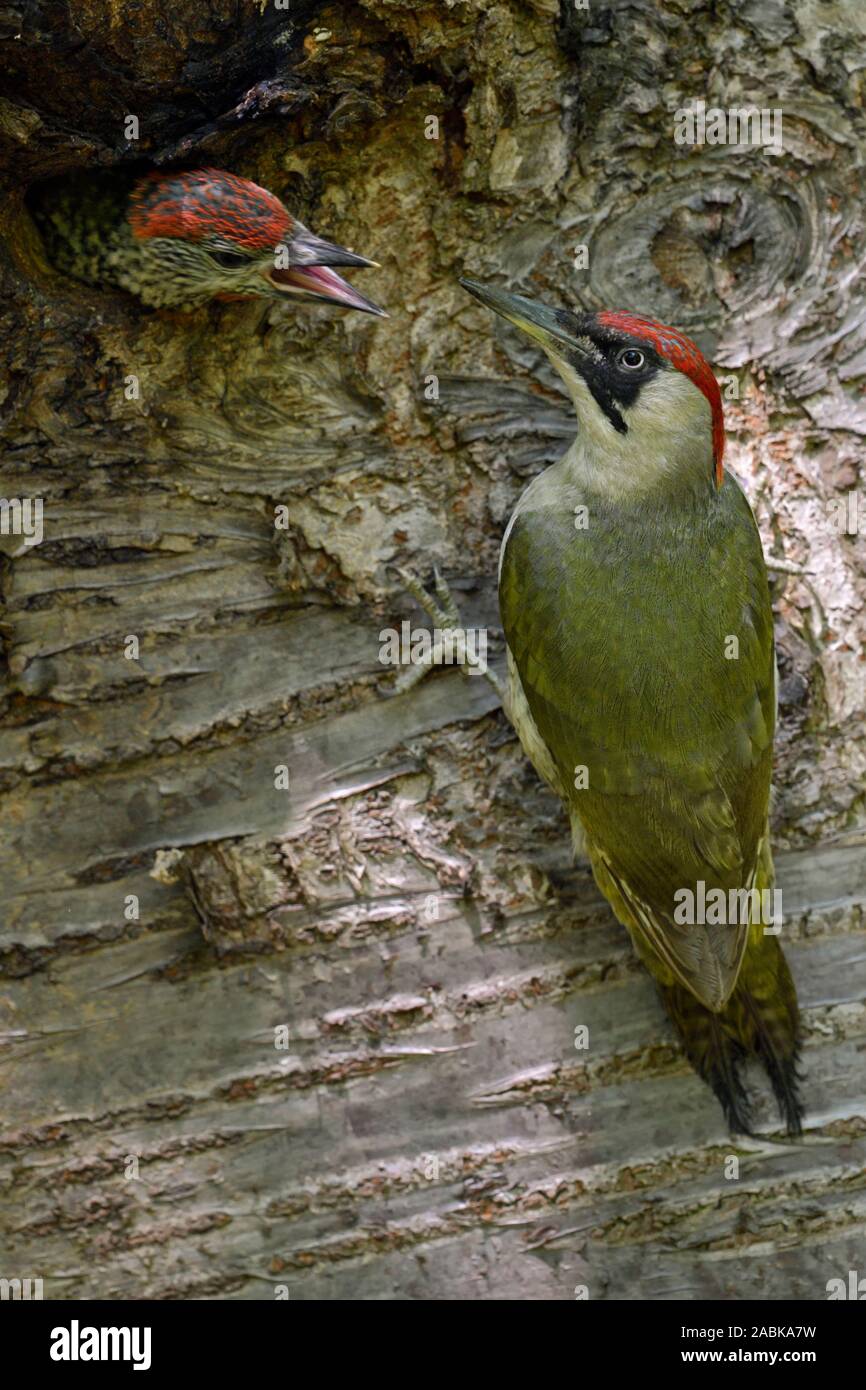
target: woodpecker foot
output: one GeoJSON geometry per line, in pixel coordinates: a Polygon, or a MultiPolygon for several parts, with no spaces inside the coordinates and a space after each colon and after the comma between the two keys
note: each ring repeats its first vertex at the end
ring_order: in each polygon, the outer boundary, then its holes
{"type": "Polygon", "coordinates": [[[406,588],[411,593],[433,624],[432,642],[427,652],[413,661],[413,665],[399,677],[394,686],[393,694],[402,694],[412,688],[435,666],[447,664],[459,664],[464,674],[482,674],[494,688],[503,706],[507,708],[505,691],[497,675],[488,665],[486,659],[486,639],[483,655],[467,641],[467,631],[462,627],[459,612],[448,585],[434,565],[435,600],[427,591],[414,574],[397,566],[393,566],[406,588]]]}
{"type": "Polygon", "coordinates": [[[819,595],[812,581],[809,577],[815,571],[786,560],[773,557],[765,557],[767,569],[772,573],[792,574],[800,576],[811,597],[811,606],[812,618],[816,634],[822,639],[827,629],[826,615],[819,595]]]}
{"type": "Polygon", "coordinates": [[[788,561],[771,557],[766,557],[765,561],[767,569],[779,572],[801,575],[805,575],[812,572],[804,567],[788,561]]]}

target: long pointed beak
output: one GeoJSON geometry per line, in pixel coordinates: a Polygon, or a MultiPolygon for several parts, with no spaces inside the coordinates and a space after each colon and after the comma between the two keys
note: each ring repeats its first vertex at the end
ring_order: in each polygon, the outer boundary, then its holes
{"type": "Polygon", "coordinates": [[[547,351],[562,358],[564,348],[587,357],[586,348],[574,336],[567,319],[574,317],[537,301],[481,284],[469,279],[461,278],[459,284],[483,304],[513,324],[539,343],[547,351]]]}
{"type": "Polygon", "coordinates": [[[319,237],[301,224],[296,224],[295,233],[287,244],[289,267],[269,266],[266,273],[270,283],[282,293],[321,301],[387,318],[387,312],[346,281],[330,267],[338,265],[348,267],[376,267],[378,263],[319,237]]]}
{"type": "Polygon", "coordinates": [[[289,248],[292,264],[300,265],[358,267],[377,267],[378,263],[322,238],[299,224],[297,231],[289,243],[289,248]]]}

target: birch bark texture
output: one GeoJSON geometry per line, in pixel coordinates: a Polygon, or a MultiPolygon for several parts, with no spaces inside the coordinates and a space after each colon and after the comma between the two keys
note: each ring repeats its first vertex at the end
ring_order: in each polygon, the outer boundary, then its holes
{"type": "Polygon", "coordinates": [[[42,543],[2,536],[0,1276],[42,1278],[50,1298],[826,1299],[827,1281],[863,1268],[866,1227],[866,828],[864,822],[866,307],[864,203],[866,20],[857,6],[816,0],[663,0],[295,4],[234,0],[143,0],[136,8],[23,0],[0,11],[6,56],[0,104],[3,498],[44,500],[42,543]],[[807,1137],[782,1144],[767,1096],[761,1140],[730,1139],[715,1101],[683,1062],[647,977],[570,845],[566,815],[530,769],[485,680],[443,670],[400,697],[380,660],[381,630],[425,622],[392,566],[446,574],[468,626],[487,628],[501,663],[495,585],[498,545],[514,501],[530,479],[563,452],[577,427],[557,380],[531,344],[462,294],[459,273],[562,304],[646,312],[693,335],[724,382],[730,464],[745,482],[771,559],[781,679],[773,826],[789,956],[804,1009],[807,1137]],[[170,315],[60,278],[45,261],[26,211],[26,191],[42,177],[133,162],[224,166],[272,189],[312,228],[381,262],[362,282],[391,320],[254,302],[170,315]],[[783,145],[676,143],[676,110],[779,111],[783,145]]]}

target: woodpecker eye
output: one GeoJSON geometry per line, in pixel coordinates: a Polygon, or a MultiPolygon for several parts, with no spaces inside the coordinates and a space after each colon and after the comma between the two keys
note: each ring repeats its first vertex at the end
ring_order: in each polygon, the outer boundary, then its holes
{"type": "Polygon", "coordinates": [[[632,348],[628,348],[621,351],[618,355],[617,360],[619,365],[631,371],[639,370],[645,364],[645,355],[639,350],[632,348]]]}
{"type": "Polygon", "coordinates": [[[242,253],[230,251],[214,251],[210,253],[213,259],[220,267],[227,268],[236,268],[248,264],[248,257],[242,253]]]}

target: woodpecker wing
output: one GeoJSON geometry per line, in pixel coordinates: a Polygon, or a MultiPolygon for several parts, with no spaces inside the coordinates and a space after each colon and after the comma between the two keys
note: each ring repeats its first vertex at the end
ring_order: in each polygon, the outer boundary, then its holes
{"type": "Polygon", "coordinates": [[[573,498],[564,499],[560,464],[542,474],[523,497],[507,536],[500,575],[500,603],[505,634],[532,720],[585,831],[596,877],[620,918],[643,940],[652,958],[646,962],[659,978],[676,977],[711,1009],[719,1009],[734,987],[745,949],[748,923],[677,923],[675,913],[680,890],[729,893],[752,886],[766,828],[775,712],[772,616],[760,538],[747,501],[735,480],[728,475],[707,516],[614,504],[598,496],[587,497],[589,525],[575,530],[573,498]]]}

